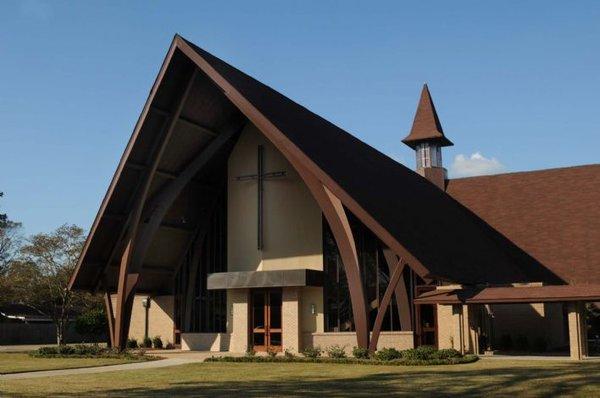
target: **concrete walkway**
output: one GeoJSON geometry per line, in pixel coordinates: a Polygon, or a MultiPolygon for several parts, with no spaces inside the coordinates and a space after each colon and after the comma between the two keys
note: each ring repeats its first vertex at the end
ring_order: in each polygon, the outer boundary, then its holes
{"type": "Polygon", "coordinates": [[[201,362],[206,358],[225,353],[211,352],[185,352],[173,351],[167,352],[162,351],[158,352],[150,352],[149,355],[158,355],[166,358],[161,360],[123,364],[81,368],[27,372],[0,375],[0,381],[7,380],[26,379],[43,377],[62,376],[85,374],[102,373],[116,371],[122,371],[144,369],[152,369],[201,362]]]}

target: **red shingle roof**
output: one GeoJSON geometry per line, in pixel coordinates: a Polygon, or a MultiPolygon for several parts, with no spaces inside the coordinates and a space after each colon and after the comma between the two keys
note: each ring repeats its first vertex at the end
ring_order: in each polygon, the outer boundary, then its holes
{"type": "Polygon", "coordinates": [[[447,187],[448,193],[567,282],[575,284],[600,284],[600,164],[583,166],[449,180],[447,187]]]}

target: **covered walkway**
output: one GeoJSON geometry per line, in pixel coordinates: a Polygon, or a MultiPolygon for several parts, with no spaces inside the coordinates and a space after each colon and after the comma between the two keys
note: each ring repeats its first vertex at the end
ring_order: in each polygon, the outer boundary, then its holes
{"type": "MultiPolygon", "coordinates": [[[[585,302],[600,302],[600,285],[562,285],[530,286],[514,286],[471,288],[448,288],[440,287],[435,290],[423,293],[414,300],[415,304],[430,304],[451,305],[462,313],[465,306],[483,305],[488,314],[488,318],[493,318],[490,309],[490,305],[507,304],[564,303],[566,307],[568,327],[569,355],[571,359],[580,360],[588,357],[588,338],[587,334],[585,302]]],[[[488,336],[492,334],[492,321],[488,319],[482,326],[488,329],[488,336]]],[[[461,327],[462,340],[466,340],[469,327],[461,327]]]]}

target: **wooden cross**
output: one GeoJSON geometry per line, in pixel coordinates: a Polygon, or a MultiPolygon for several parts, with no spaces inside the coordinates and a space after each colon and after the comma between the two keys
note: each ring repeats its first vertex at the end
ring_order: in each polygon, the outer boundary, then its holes
{"type": "Polygon", "coordinates": [[[257,220],[257,246],[258,250],[263,250],[263,196],[264,188],[263,184],[265,180],[270,180],[287,176],[285,171],[268,172],[264,173],[264,148],[261,144],[258,147],[257,172],[258,173],[250,175],[245,175],[236,177],[237,181],[257,180],[258,207],[257,220]]]}

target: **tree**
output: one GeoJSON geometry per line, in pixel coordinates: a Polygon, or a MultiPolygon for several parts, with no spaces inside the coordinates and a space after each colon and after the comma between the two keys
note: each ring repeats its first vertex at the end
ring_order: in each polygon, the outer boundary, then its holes
{"type": "Polygon", "coordinates": [[[56,327],[57,339],[58,344],[64,344],[65,332],[70,320],[77,310],[94,302],[94,298],[88,294],[70,291],[67,287],[70,278],[73,273],[84,242],[83,230],[77,226],[65,224],[49,234],[39,233],[28,239],[26,244],[21,247],[21,257],[18,263],[19,274],[30,272],[31,279],[28,284],[25,280],[23,286],[27,286],[28,292],[21,292],[22,301],[38,309],[51,317],[56,327]],[[34,270],[27,268],[31,266],[34,270]]]}
{"type": "Polygon", "coordinates": [[[37,308],[38,304],[38,287],[40,284],[41,273],[36,264],[26,261],[22,261],[18,259],[13,259],[6,268],[4,274],[0,276],[0,290],[3,294],[0,294],[0,304],[19,303],[28,304],[37,308]]]}
{"type": "MultiPolygon", "coordinates": [[[[5,273],[9,264],[17,250],[19,243],[19,232],[21,224],[13,221],[9,219],[6,213],[0,213],[0,277],[5,273]]],[[[0,192],[0,197],[3,197],[3,192],[0,192]]]]}

